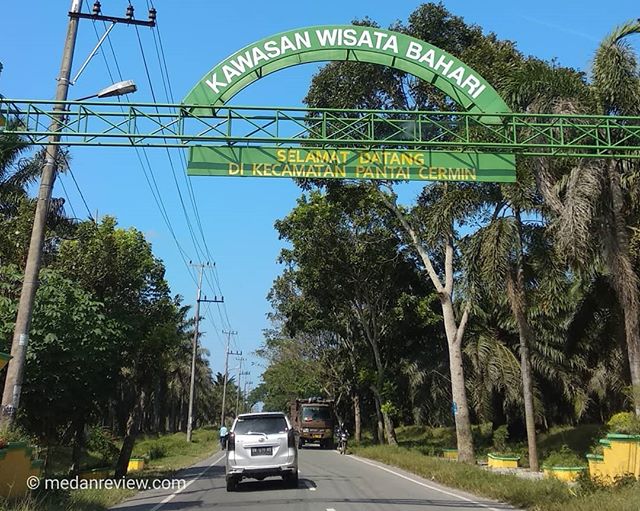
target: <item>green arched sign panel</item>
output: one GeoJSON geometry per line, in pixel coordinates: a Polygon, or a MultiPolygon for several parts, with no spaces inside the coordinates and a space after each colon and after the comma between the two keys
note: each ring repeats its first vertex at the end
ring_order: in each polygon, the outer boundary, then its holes
{"type": "Polygon", "coordinates": [[[492,86],[470,67],[446,52],[428,43],[400,33],[364,26],[339,25],[308,27],[281,33],[261,40],[243,48],[220,63],[208,72],[183,100],[184,104],[195,105],[222,106],[245,87],[264,76],[285,68],[300,64],[327,61],[358,61],[388,66],[411,74],[432,84],[449,96],[466,110],[490,113],[510,112],[509,108],[492,86]]]}
{"type": "MultiPolygon", "coordinates": [[[[230,56],[210,70],[184,98],[183,103],[195,115],[199,114],[198,107],[222,107],[239,92],[258,79],[285,68],[306,63],[329,61],[345,61],[364,62],[388,66],[411,74],[430,83],[454,100],[464,110],[471,113],[501,114],[511,111],[493,87],[474,70],[448,53],[428,43],[401,33],[365,26],[339,25],[308,27],[273,35],[249,45],[230,56]]],[[[191,148],[188,169],[189,175],[206,175],[268,177],[302,177],[376,179],[477,181],[515,181],[515,157],[511,154],[490,154],[475,152],[453,152],[430,150],[332,150],[308,148],[204,146],[191,148]]],[[[486,122],[499,122],[499,117],[493,116],[486,122]]]]}

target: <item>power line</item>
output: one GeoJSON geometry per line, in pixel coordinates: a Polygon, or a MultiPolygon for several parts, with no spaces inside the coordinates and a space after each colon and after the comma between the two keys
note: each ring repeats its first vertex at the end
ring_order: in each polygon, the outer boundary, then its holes
{"type": "MultiPolygon", "coordinates": [[[[198,258],[205,259],[208,254],[205,254],[196,239],[193,231],[193,227],[185,205],[184,200],[177,178],[175,168],[171,154],[168,148],[165,148],[169,161],[175,186],[178,193],[179,200],[192,241],[195,250],[198,258]]],[[[138,28],[135,27],[138,41],[143,61],[145,71],[154,103],[157,103],[157,99],[151,78],[144,49],[138,28]]]]}
{"type": "Polygon", "coordinates": [[[207,304],[206,307],[206,311],[207,313],[205,317],[211,324],[213,328],[216,335],[216,337],[221,347],[224,348],[224,343],[221,337],[220,333],[223,328],[219,329],[213,318],[213,314],[211,313],[211,309],[209,304],[207,304]]]}
{"type": "MultiPolygon", "coordinates": [[[[198,258],[206,260],[214,260],[208,245],[204,231],[193,187],[184,170],[182,171],[198,233],[202,240],[202,247],[196,238],[195,233],[176,174],[176,168],[169,149],[165,148],[172,173],[174,184],[178,193],[180,204],[194,249],[198,258]]],[[[142,156],[139,152],[139,148],[135,148],[138,160],[157,207],[174,241],[182,259],[194,283],[197,281],[186,261],[191,259],[178,241],[154,174],[146,149],[142,147],[142,156]]],[[[170,102],[174,102],[172,89],[160,30],[157,25],[158,37],[152,32],[165,95],[170,102]]],[[[138,28],[136,26],[136,34],[143,62],[153,101],[157,102],[156,96],[146,56],[138,28]]],[[[215,294],[223,295],[219,274],[214,262],[213,282],[207,271],[205,278],[207,283],[215,294]]],[[[226,304],[217,304],[217,310],[222,328],[232,329],[226,304]]],[[[116,52],[109,34],[107,40],[119,78],[122,81],[122,75],[116,52]]],[[[207,307],[209,318],[218,338],[220,334],[211,314],[211,308],[207,307]]],[[[110,79],[114,81],[113,75],[105,54],[101,51],[110,79]]],[[[184,152],[180,151],[180,158],[185,169],[187,164],[184,152]]],[[[100,37],[94,22],[94,30],[98,39],[100,37]]],[[[153,5],[147,1],[147,6],[152,7],[153,5]]]]}
{"type": "MultiPolygon", "coordinates": [[[[163,84],[165,95],[167,101],[173,103],[175,102],[171,85],[159,24],[156,19],[156,30],[152,31],[153,39],[163,84]],[[156,32],[157,31],[158,36],[156,40],[156,32]]],[[[185,181],[195,219],[203,244],[206,255],[209,260],[214,260],[207,242],[202,225],[201,218],[195,197],[195,193],[191,182],[188,178],[185,170],[187,165],[186,158],[184,152],[180,152],[184,167],[182,174],[185,181]]],[[[213,276],[215,283],[211,281],[208,274],[204,276],[206,280],[214,292],[223,294],[217,269],[214,263],[214,269],[213,276]]],[[[221,306],[224,312],[224,316],[219,312],[222,324],[231,329],[231,324],[225,302],[221,306]]],[[[155,94],[153,90],[139,34],[136,26],[140,46],[152,93],[155,102],[155,94]]],[[[188,217],[180,191],[179,186],[175,179],[175,171],[171,162],[172,171],[174,176],[174,181],[180,195],[181,202],[185,216],[188,222],[188,217]]],[[[154,7],[153,3],[147,0],[147,9],[154,7]]],[[[167,153],[170,153],[167,147],[167,153]]]]}
{"type": "MultiPolygon", "coordinates": [[[[185,267],[190,277],[197,284],[196,278],[188,262],[191,259],[181,245],[176,235],[165,206],[147,153],[146,148],[142,148],[143,158],[140,153],[140,148],[134,146],[139,165],[142,171],[155,203],[160,213],[162,218],[170,233],[185,267]],[[148,167],[148,172],[145,166],[145,160],[148,167]]],[[[115,50],[111,41],[110,36],[107,39],[119,78],[122,79],[122,75],[115,50]]],[[[111,81],[115,81],[113,75],[109,62],[104,52],[100,52],[111,81]]],[[[93,24],[96,37],[98,40],[100,37],[94,22],[93,24]]]]}
{"type": "MultiPolygon", "coordinates": [[[[89,220],[90,219],[92,219],[96,221],[96,223],[98,219],[93,219],[92,214],[82,191],[76,179],[72,169],[71,168],[67,162],[68,171],[74,183],[82,201],[88,213],[89,220]]],[[[65,160],[68,159],[64,155],[65,160]]]]}
{"type": "MultiPolygon", "coordinates": [[[[77,218],[77,216],[70,199],[63,181],[64,180],[60,179],[58,180],[62,188],[67,202],[68,202],[73,218],[77,218]]],[[[65,205],[66,207],[66,202],[65,205]]]]}
{"type": "MultiPolygon", "coordinates": [[[[60,154],[63,159],[65,163],[66,168],[74,183],[84,205],[87,211],[89,219],[95,222],[98,220],[94,219],[90,209],[77,181],[74,175],[69,161],[65,152],[61,150],[60,154]]],[[[62,187],[64,188],[64,185],[60,179],[62,187]]]]}
{"type": "MultiPolygon", "coordinates": [[[[152,33],[160,70],[163,81],[163,85],[165,89],[165,95],[168,102],[175,103],[175,99],[173,93],[163,44],[160,29],[156,22],[156,30],[152,33]],[[156,41],[156,31],[158,36],[156,41]]],[[[209,249],[202,225],[201,218],[192,184],[188,178],[186,172],[182,172],[187,188],[192,208],[194,212],[196,223],[202,239],[207,255],[211,260],[213,258],[209,249]]],[[[180,151],[180,155],[186,170],[187,163],[184,151],[180,151]]],[[[147,8],[150,9],[155,6],[147,0],[147,8]]]]}

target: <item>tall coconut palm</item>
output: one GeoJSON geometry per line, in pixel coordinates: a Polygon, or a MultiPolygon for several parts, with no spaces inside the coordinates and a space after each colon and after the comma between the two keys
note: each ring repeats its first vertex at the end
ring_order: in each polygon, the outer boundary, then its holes
{"type": "MultiPolygon", "coordinates": [[[[639,277],[634,265],[630,242],[632,229],[637,221],[637,191],[633,185],[640,173],[640,168],[634,160],[614,159],[585,159],[572,163],[570,170],[549,159],[537,159],[539,184],[547,205],[554,213],[553,225],[559,251],[583,268],[594,267],[594,261],[602,264],[606,271],[623,313],[627,352],[636,415],[640,415],[640,312],[639,277]]],[[[638,115],[640,111],[640,71],[636,53],[628,43],[627,37],[640,33],[640,21],[633,21],[615,28],[600,44],[594,56],[588,102],[556,102],[559,112],[589,111],[605,115],[638,115]]]]}

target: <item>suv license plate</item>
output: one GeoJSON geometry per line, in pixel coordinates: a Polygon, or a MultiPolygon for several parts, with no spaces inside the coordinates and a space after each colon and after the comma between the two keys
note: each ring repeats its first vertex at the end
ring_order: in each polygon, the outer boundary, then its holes
{"type": "Polygon", "coordinates": [[[272,455],[272,447],[252,447],[251,450],[251,455],[254,456],[268,456],[272,455]]]}

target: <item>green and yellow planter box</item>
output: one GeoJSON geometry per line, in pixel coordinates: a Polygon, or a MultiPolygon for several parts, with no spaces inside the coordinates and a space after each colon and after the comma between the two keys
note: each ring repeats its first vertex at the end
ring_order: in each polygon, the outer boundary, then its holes
{"type": "Polygon", "coordinates": [[[12,442],[0,450],[0,496],[7,498],[17,498],[24,497],[29,490],[27,486],[27,479],[31,476],[40,476],[42,469],[42,462],[39,460],[32,460],[32,449],[23,442],[12,442]]]}
{"type": "Polygon", "coordinates": [[[554,478],[566,482],[574,482],[581,476],[586,473],[588,467],[571,467],[553,466],[549,467],[543,466],[543,472],[545,477],[554,478]]]}
{"type": "Polygon", "coordinates": [[[8,354],[0,352],[0,370],[7,364],[12,357],[8,354]]]}
{"type": "Polygon", "coordinates": [[[592,454],[587,454],[586,458],[588,462],[589,475],[591,479],[602,481],[607,481],[611,478],[608,473],[607,467],[604,461],[604,455],[592,454]]]}
{"type": "Polygon", "coordinates": [[[518,468],[520,459],[520,456],[506,456],[489,453],[488,456],[488,466],[491,468],[518,468]]]}
{"type": "Polygon", "coordinates": [[[90,480],[99,480],[106,479],[112,476],[113,470],[109,467],[101,467],[92,469],[80,471],[78,475],[79,479],[90,480]]]}
{"type": "Polygon", "coordinates": [[[606,450],[605,459],[605,463],[608,467],[609,472],[612,477],[622,476],[632,474],[637,478],[640,477],[640,435],[608,434],[606,439],[610,442],[610,449],[606,450]]]}
{"type": "Polygon", "coordinates": [[[456,460],[457,462],[458,456],[458,450],[456,449],[442,449],[442,455],[445,459],[456,460]]]}
{"type": "Polygon", "coordinates": [[[143,458],[130,458],[127,471],[130,472],[143,470],[145,466],[145,459],[143,458]]]}
{"type": "Polygon", "coordinates": [[[613,483],[617,478],[632,475],[640,479],[640,435],[612,434],[608,434],[606,438],[598,441],[603,447],[603,455],[597,455],[593,454],[587,455],[590,477],[605,483],[613,483]]]}

